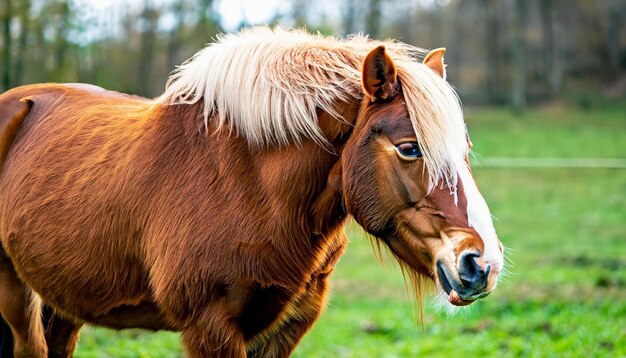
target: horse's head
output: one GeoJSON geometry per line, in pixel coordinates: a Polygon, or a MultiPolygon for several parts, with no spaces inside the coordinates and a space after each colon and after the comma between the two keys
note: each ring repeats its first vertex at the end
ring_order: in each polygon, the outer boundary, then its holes
{"type": "Polygon", "coordinates": [[[412,68],[419,73],[409,74],[406,70],[396,66],[384,47],[380,46],[369,53],[363,62],[362,79],[365,94],[353,132],[345,147],[342,161],[344,194],[348,210],[365,230],[383,241],[404,266],[408,266],[413,272],[431,278],[452,304],[458,306],[466,305],[487,295],[496,286],[497,278],[503,267],[503,248],[495,233],[489,210],[473,179],[467,158],[470,146],[457,97],[446,81],[442,49],[432,51],[421,64],[417,63],[412,68]]]}

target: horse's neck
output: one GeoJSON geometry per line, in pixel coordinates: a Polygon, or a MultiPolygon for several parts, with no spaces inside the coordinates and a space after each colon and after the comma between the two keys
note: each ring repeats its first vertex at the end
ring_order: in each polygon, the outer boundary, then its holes
{"type": "MultiPolygon", "coordinates": [[[[304,210],[310,217],[311,225],[314,235],[330,235],[346,222],[347,211],[344,204],[342,189],[342,173],[341,156],[344,145],[351,133],[356,120],[360,103],[359,99],[352,99],[351,101],[343,102],[337,106],[337,113],[343,118],[339,120],[326,112],[318,112],[318,123],[328,142],[327,146],[323,147],[310,141],[305,141],[302,146],[292,146],[287,152],[287,156],[275,158],[279,161],[284,161],[288,166],[298,163],[294,168],[305,169],[300,181],[292,182],[287,180],[280,184],[295,189],[301,188],[299,196],[300,200],[291,204],[295,206],[304,206],[304,210]]],[[[277,180],[286,179],[286,177],[278,177],[277,180]]]]}
{"type": "Polygon", "coordinates": [[[341,170],[341,161],[338,160],[328,173],[326,185],[316,198],[311,211],[313,218],[315,231],[321,233],[327,233],[331,232],[344,223],[347,213],[342,193],[341,170]]]}
{"type": "MultiPolygon", "coordinates": [[[[203,107],[200,103],[191,105],[164,106],[162,111],[163,119],[162,123],[170,134],[164,136],[174,138],[186,137],[188,148],[191,156],[206,157],[205,152],[212,153],[210,160],[215,163],[221,180],[228,182],[249,184],[235,185],[232,190],[245,190],[240,195],[264,198],[263,205],[272,206],[271,210],[285,220],[294,220],[306,226],[309,231],[319,234],[326,234],[336,229],[346,216],[341,190],[341,172],[340,155],[345,135],[350,132],[351,126],[345,122],[340,122],[324,113],[320,114],[320,124],[331,142],[328,147],[322,147],[311,140],[305,140],[299,145],[293,145],[281,148],[251,148],[245,140],[230,132],[228,127],[216,128],[214,121],[209,120],[206,129],[203,114],[203,107]]],[[[345,109],[347,116],[352,114],[345,109]]]]}
{"type": "Polygon", "coordinates": [[[258,158],[258,162],[262,187],[266,190],[266,195],[271,196],[273,201],[277,203],[285,218],[290,216],[294,220],[307,226],[307,230],[311,233],[326,235],[335,230],[342,222],[346,215],[343,201],[341,183],[341,154],[320,146],[309,141],[304,143],[301,148],[295,146],[272,153],[261,153],[258,158]]]}
{"type": "MultiPolygon", "coordinates": [[[[194,234],[189,240],[199,247],[206,247],[205,241],[213,241],[215,245],[222,245],[233,252],[252,251],[262,269],[256,279],[294,289],[309,275],[326,262],[345,245],[345,238],[341,230],[346,214],[342,201],[341,184],[340,143],[332,150],[322,147],[310,140],[303,140],[300,145],[292,145],[281,148],[253,148],[241,137],[229,132],[227,127],[217,129],[214,121],[209,120],[208,130],[204,128],[201,108],[192,105],[188,108],[164,108],[163,116],[153,130],[155,139],[146,150],[146,156],[157,155],[154,172],[173,174],[164,176],[156,185],[175,189],[165,190],[155,198],[156,206],[153,210],[160,212],[176,207],[187,226],[199,228],[187,231],[194,234]],[[277,273],[272,267],[290,267],[277,273]],[[206,223],[216,223],[205,228],[206,223]]],[[[174,218],[164,217],[162,226],[178,225],[174,218]]]]}

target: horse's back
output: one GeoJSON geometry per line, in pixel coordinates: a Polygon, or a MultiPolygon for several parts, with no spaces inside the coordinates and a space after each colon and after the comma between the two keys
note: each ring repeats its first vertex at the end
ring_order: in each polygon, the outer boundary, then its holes
{"type": "Polygon", "coordinates": [[[72,315],[89,320],[119,305],[137,305],[149,299],[148,280],[142,257],[139,198],[129,196],[138,191],[134,186],[140,169],[130,157],[141,157],[137,152],[145,121],[139,118],[150,106],[146,100],[109,91],[94,86],[75,84],[41,84],[16,88],[0,95],[0,146],[0,154],[7,154],[0,176],[0,236],[3,248],[18,272],[42,297],[56,306],[65,308],[72,315]],[[79,297],[92,297],[91,307],[83,306],[79,297]],[[68,287],[77,292],[70,295],[68,287]],[[123,287],[112,291],[110,287],[123,287]]]}
{"type": "Polygon", "coordinates": [[[108,90],[94,85],[79,83],[67,83],[63,84],[51,83],[35,84],[17,87],[0,94],[0,126],[6,118],[15,115],[16,111],[20,111],[27,104],[33,104],[28,117],[37,117],[63,107],[74,104],[76,107],[80,105],[83,110],[99,103],[116,103],[133,104],[137,106],[144,106],[148,103],[146,99],[141,97],[108,90]]]}
{"type": "Polygon", "coordinates": [[[78,83],[68,83],[64,84],[46,83],[21,86],[0,94],[0,168],[14,139],[18,132],[25,132],[24,125],[28,128],[40,119],[60,110],[67,112],[63,115],[70,118],[78,113],[88,112],[89,108],[101,105],[110,105],[121,104],[139,107],[144,107],[148,104],[145,98],[107,90],[94,85],[78,83]]]}
{"type": "Polygon", "coordinates": [[[54,99],[64,95],[81,95],[85,96],[90,95],[113,98],[134,100],[141,101],[147,100],[142,97],[105,89],[96,85],[81,83],[40,83],[16,87],[0,94],[0,104],[4,101],[18,100],[25,97],[37,97],[41,100],[47,98],[54,99]]]}

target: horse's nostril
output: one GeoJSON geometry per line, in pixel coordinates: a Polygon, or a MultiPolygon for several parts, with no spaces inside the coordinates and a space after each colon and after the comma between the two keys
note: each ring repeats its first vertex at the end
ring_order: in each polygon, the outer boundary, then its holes
{"type": "Polygon", "coordinates": [[[489,266],[486,271],[482,269],[475,259],[480,257],[479,253],[472,251],[462,253],[459,259],[459,265],[458,272],[463,286],[471,290],[478,290],[483,289],[487,281],[486,279],[490,270],[489,266]]]}

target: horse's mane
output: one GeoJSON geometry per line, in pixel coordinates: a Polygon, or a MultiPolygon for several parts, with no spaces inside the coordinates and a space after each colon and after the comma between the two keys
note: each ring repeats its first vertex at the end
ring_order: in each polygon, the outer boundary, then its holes
{"type": "Polygon", "coordinates": [[[205,125],[214,120],[219,128],[225,126],[247,139],[250,144],[258,146],[296,143],[307,137],[323,145],[326,141],[317,123],[318,109],[322,110],[342,121],[336,107],[338,103],[364,97],[361,82],[361,67],[364,57],[376,46],[383,44],[396,64],[404,98],[427,164],[431,186],[443,179],[452,187],[456,186],[456,172],[454,168],[467,152],[466,130],[459,101],[453,89],[418,59],[425,54],[425,50],[394,41],[375,41],[359,34],[343,39],[309,34],[301,30],[286,31],[278,28],[257,27],[233,34],[219,36],[216,42],[201,50],[175,70],[168,80],[165,93],[156,100],[164,104],[192,104],[204,99],[205,125]]]}

